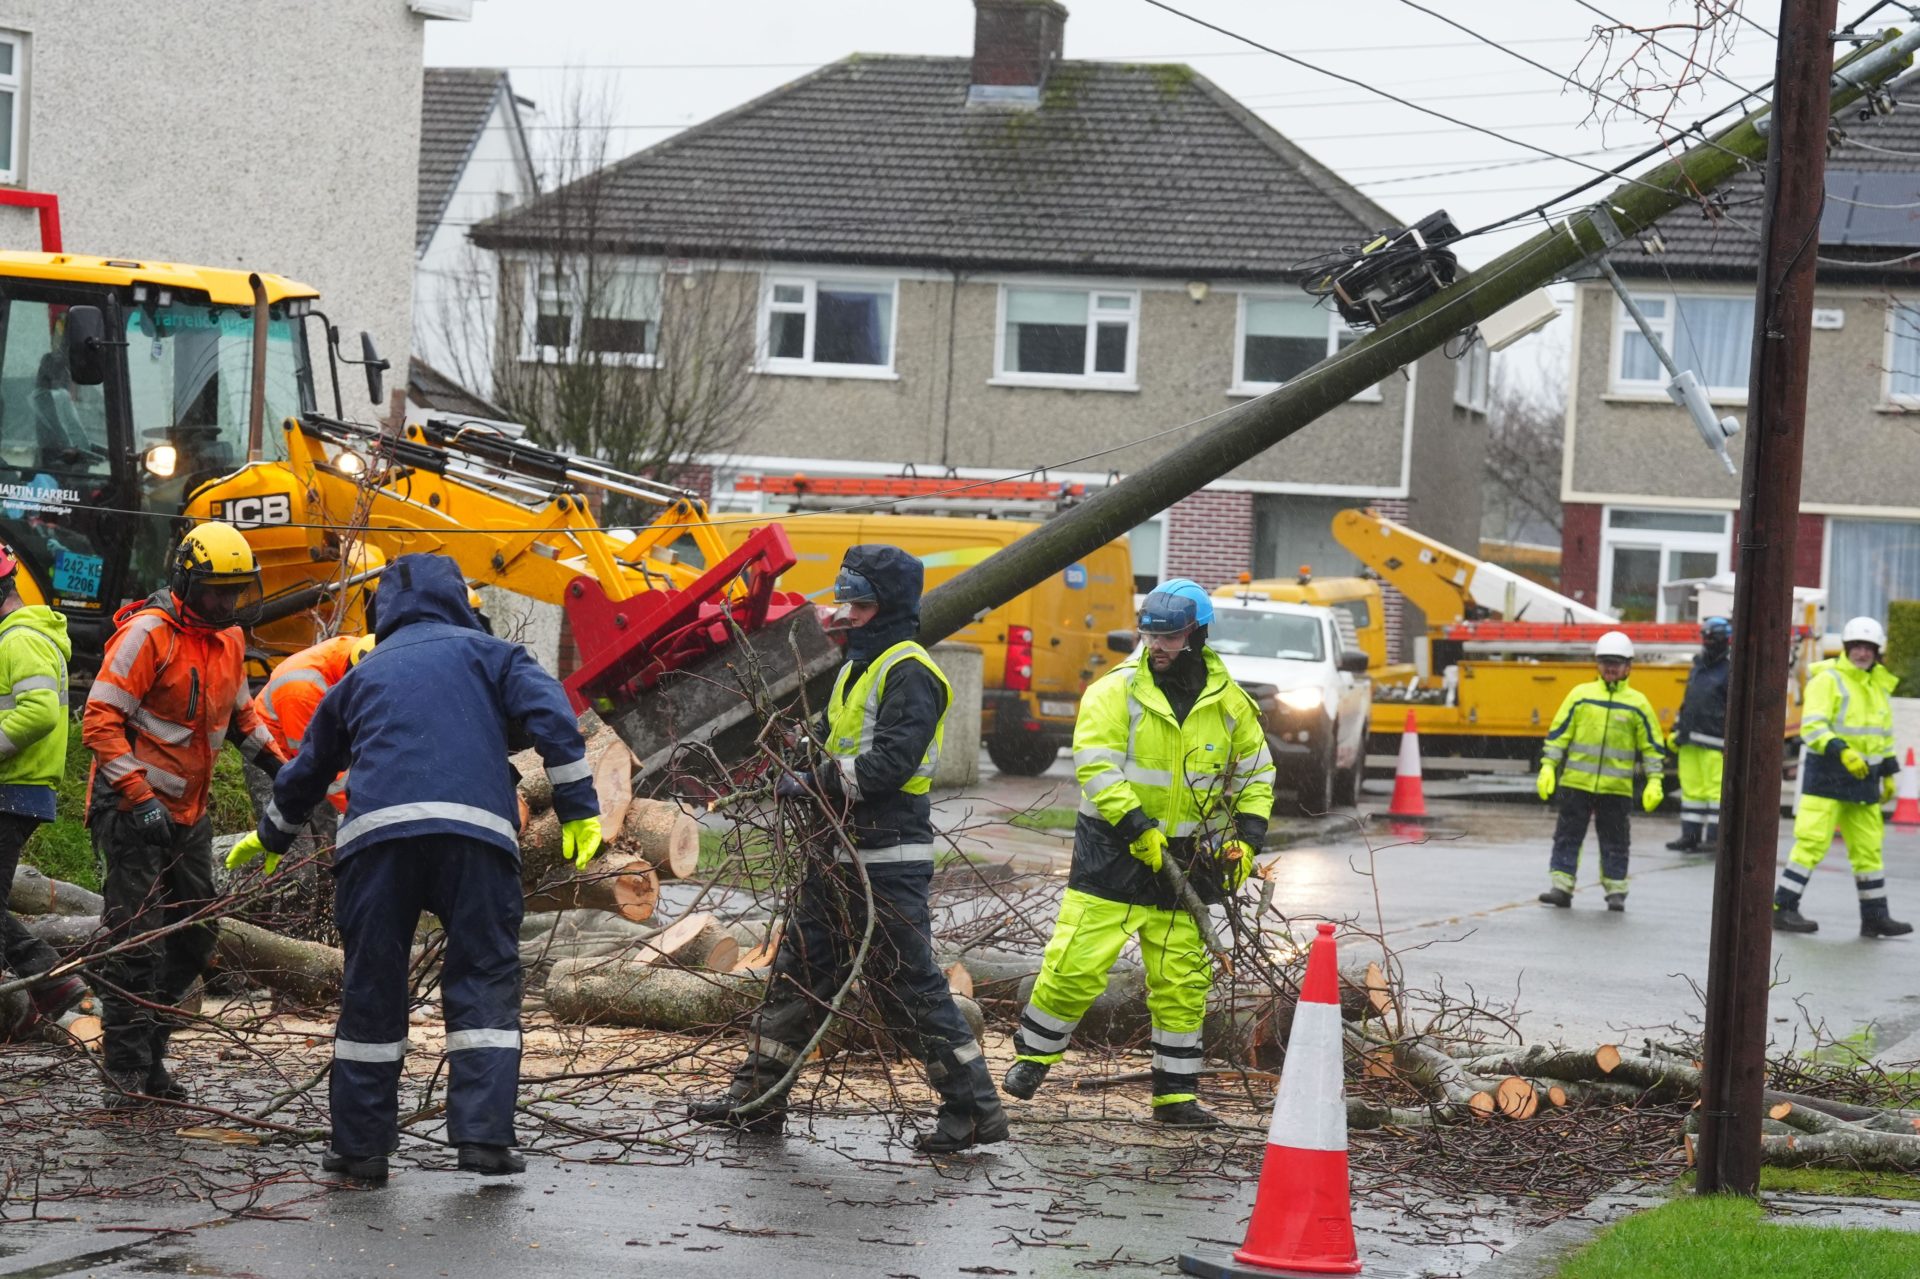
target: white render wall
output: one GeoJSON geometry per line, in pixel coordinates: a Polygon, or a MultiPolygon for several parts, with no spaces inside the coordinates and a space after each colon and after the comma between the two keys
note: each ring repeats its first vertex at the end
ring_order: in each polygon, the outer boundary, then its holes
{"type": "Polygon", "coordinates": [[[474,223],[527,202],[533,196],[533,174],[504,95],[494,108],[415,272],[412,332],[413,352],[434,368],[484,398],[491,398],[500,272],[498,255],[472,245],[467,234],[474,223]]]}
{"type": "MultiPolygon", "coordinates": [[[[0,29],[27,34],[27,108],[20,185],[60,196],[66,250],[276,272],[320,289],[321,305],[357,354],[356,330],[368,328],[403,380],[410,330],[424,21],[402,0],[197,0],[189,6],[140,0],[0,0],[0,29]]],[[[37,224],[25,210],[0,208],[0,248],[39,249],[37,224]]]]}

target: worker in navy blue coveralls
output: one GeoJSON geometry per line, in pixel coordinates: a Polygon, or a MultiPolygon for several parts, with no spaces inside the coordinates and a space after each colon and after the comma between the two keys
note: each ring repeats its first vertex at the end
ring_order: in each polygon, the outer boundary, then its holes
{"type": "Polygon", "coordinates": [[[229,864],[267,852],[269,873],[340,772],[351,769],[352,785],[335,852],[336,919],[345,952],[344,987],[331,1076],[332,1149],[322,1168],[367,1181],[385,1180],[388,1154],[398,1146],[397,1091],[407,1041],[409,955],[419,915],[430,910],[443,924],[448,945],[441,976],[446,1028],[448,1133],[464,1170],[493,1174],[522,1171],[512,1127],[521,1050],[518,932],[523,913],[515,776],[508,762],[510,737],[532,743],[554,785],[554,809],[579,850],[582,863],[598,844],[598,808],[583,740],[563,691],[522,647],[482,632],[468,604],[467,586],[454,560],[414,553],[395,559],[381,585],[376,648],[339,680],[320,703],[297,757],[282,769],[256,835],[243,840],[229,864]]]}
{"type": "Polygon", "coordinates": [[[951,698],[946,679],[916,638],[923,574],[921,561],[897,546],[857,545],[846,551],[835,587],[836,623],[848,628],[847,655],[817,737],[827,752],[819,770],[780,777],[775,794],[788,802],[824,804],[844,816],[853,849],[839,851],[834,866],[813,865],[795,897],[767,996],[748,1034],[748,1051],[725,1095],[690,1104],[690,1118],[760,1132],[779,1132],[785,1121],[789,1073],[826,1014],[826,1005],[847,977],[864,928],[867,898],[852,860],[857,858],[871,887],[876,916],[863,976],[888,1028],[925,1062],[928,1079],[942,1099],[937,1119],[914,1143],[924,1153],[949,1153],[1008,1138],[1008,1124],[987,1066],[933,956],[929,900],[935,847],[928,794],[951,698]]]}

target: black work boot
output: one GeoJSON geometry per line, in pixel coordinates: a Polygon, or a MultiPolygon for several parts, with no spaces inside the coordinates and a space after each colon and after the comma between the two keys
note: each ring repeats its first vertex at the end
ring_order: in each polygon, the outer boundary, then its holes
{"type": "Polygon", "coordinates": [[[384,1155],[358,1156],[344,1155],[330,1151],[322,1156],[321,1167],[323,1171],[341,1174],[353,1180],[376,1184],[387,1182],[389,1175],[388,1157],[384,1155]]]}
{"type": "Polygon", "coordinates": [[[1019,1059],[1009,1070],[1002,1080],[1002,1089],[1010,1096],[1023,1100],[1030,1100],[1044,1081],[1050,1068],[1048,1064],[1019,1059]]]}
{"type": "Polygon", "coordinates": [[[107,1070],[107,1082],[103,1097],[104,1106],[110,1110],[124,1111],[143,1108],[151,1104],[148,1098],[144,1095],[146,1076],[138,1071],[119,1071],[107,1070]]]}
{"type": "Polygon", "coordinates": [[[919,1133],[914,1142],[915,1150],[928,1154],[947,1154],[1007,1140],[1011,1129],[985,1061],[976,1043],[970,1040],[965,1043],[938,1048],[925,1062],[928,1079],[943,1100],[933,1129],[919,1133]]]}
{"type": "Polygon", "coordinates": [[[1867,938],[1884,938],[1907,935],[1913,932],[1913,924],[1892,919],[1888,905],[1882,900],[1872,904],[1877,908],[1870,911],[1862,904],[1860,935],[1867,938]]]}
{"type": "Polygon", "coordinates": [[[1537,901],[1559,908],[1570,908],[1573,901],[1572,894],[1566,890],[1558,887],[1554,887],[1540,894],[1537,901]]]}
{"type": "Polygon", "coordinates": [[[1189,1128],[1213,1128],[1221,1125],[1221,1120],[1214,1114],[1203,1107],[1196,1101],[1180,1101],[1153,1106],[1153,1118],[1155,1122],[1171,1126],[1189,1128]]]}
{"type": "Polygon", "coordinates": [[[1698,823],[1683,822],[1680,829],[1680,835],[1675,840],[1668,842],[1665,846],[1669,851],[1686,852],[1696,851],[1701,845],[1701,831],[1698,823]]]}
{"type": "Polygon", "coordinates": [[[1605,901],[1607,909],[1611,912],[1624,912],[1626,908],[1626,894],[1622,892],[1606,894],[1605,901]]]}
{"type": "Polygon", "coordinates": [[[776,1134],[783,1131],[787,1113],[786,1094],[771,1098],[748,1114],[740,1114],[739,1107],[760,1098],[786,1073],[786,1066],[751,1053],[736,1071],[727,1093],[721,1096],[693,1100],[687,1104],[687,1117],[697,1123],[731,1127],[744,1132],[760,1134],[776,1134]]]}
{"type": "Polygon", "coordinates": [[[462,1171],[473,1172],[488,1176],[495,1176],[516,1174],[526,1171],[525,1159],[509,1147],[477,1143],[461,1143],[458,1149],[458,1168],[462,1171]]]}
{"type": "Polygon", "coordinates": [[[1719,850],[1719,829],[1717,824],[1708,824],[1705,828],[1699,846],[1691,851],[1704,855],[1715,856],[1719,850]]]}
{"type": "Polygon", "coordinates": [[[1773,927],[1775,931],[1804,934],[1810,934],[1818,931],[1818,924],[1800,914],[1796,906],[1785,906],[1775,903],[1773,915],[1773,927]]]}
{"type": "Polygon", "coordinates": [[[155,1035],[152,1062],[147,1072],[144,1090],[147,1095],[159,1101],[168,1102],[185,1102],[190,1100],[190,1094],[165,1067],[164,1061],[171,1034],[171,1030],[162,1030],[155,1035]]]}

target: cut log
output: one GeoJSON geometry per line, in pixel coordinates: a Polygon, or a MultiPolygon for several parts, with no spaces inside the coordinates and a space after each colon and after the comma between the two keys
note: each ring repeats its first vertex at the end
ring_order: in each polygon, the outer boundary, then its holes
{"type": "Polygon", "coordinates": [[[972,1002],[973,984],[971,975],[963,963],[956,963],[944,970],[950,991],[957,996],[962,996],[972,1002]]]}
{"type": "Polygon", "coordinates": [[[1489,1119],[1497,1111],[1497,1100],[1492,1093],[1483,1091],[1474,1093],[1468,1100],[1468,1107],[1474,1117],[1482,1119],[1489,1119]]]}
{"type": "Polygon", "coordinates": [[[784,933],[784,921],[776,921],[766,941],[743,952],[737,962],[735,971],[752,971],[770,967],[776,958],[784,933]]]}
{"type": "Polygon", "coordinates": [[[606,828],[617,833],[613,841],[617,851],[646,859],[662,880],[689,879],[697,873],[700,859],[700,827],[697,821],[673,803],[640,799],[632,801],[622,826],[606,828]]]}
{"type": "Polygon", "coordinates": [[[1512,1119],[1530,1119],[1538,1109],[1539,1099],[1538,1092],[1532,1083],[1518,1076],[1510,1076],[1500,1082],[1495,1092],[1495,1100],[1500,1114],[1512,1119]]]}
{"type": "Polygon", "coordinates": [[[616,914],[592,908],[554,912],[528,913],[523,919],[520,934],[520,956],[529,986],[543,982],[552,965],[564,959],[585,959],[635,956],[659,929],[632,922],[616,914]]]}
{"type": "Polygon", "coordinates": [[[1568,1097],[1567,1089],[1560,1085],[1554,1085],[1548,1089],[1547,1099],[1554,1107],[1559,1108],[1567,1106],[1568,1097]]]}
{"type": "Polygon", "coordinates": [[[1594,1062],[1604,1074],[1610,1074],[1620,1065],[1621,1057],[1617,1046],[1610,1044],[1603,1044],[1594,1052],[1594,1062]]]}
{"type": "Polygon", "coordinates": [[[45,942],[63,955],[72,953],[101,938],[99,917],[95,915],[50,915],[21,917],[19,922],[38,939],[45,942]]]}
{"type": "MultiPolygon", "coordinates": [[[[591,767],[594,786],[599,802],[603,831],[609,833],[620,830],[632,798],[632,755],[621,740],[609,730],[601,728],[586,739],[586,758],[591,767]]],[[[553,787],[546,773],[546,766],[536,750],[518,752],[509,761],[521,775],[520,794],[532,815],[551,811],[553,804],[553,787]]]]}
{"type": "Polygon", "coordinates": [[[712,914],[698,912],[684,917],[651,938],[639,957],[641,961],[723,973],[730,972],[737,966],[740,956],[740,946],[712,914]]]}
{"type": "Polygon", "coordinates": [[[341,950],[319,943],[290,938],[231,918],[221,921],[214,961],[216,968],[241,971],[260,984],[312,1006],[326,1005],[339,997],[343,980],[344,960],[341,950]]]}
{"type": "MultiPolygon", "coordinates": [[[[603,853],[590,862],[584,871],[575,871],[570,864],[559,858],[546,879],[530,884],[526,901],[528,910],[541,912],[586,909],[606,911],[638,924],[651,919],[659,898],[659,884],[652,868],[638,859],[603,853]]],[[[536,816],[532,825],[537,826],[552,814],[536,816]]]]}
{"type": "Polygon", "coordinates": [[[554,964],[545,986],[548,1010],[561,1022],[618,1026],[679,1032],[716,1029],[750,1013],[760,1003],[765,991],[765,977],[755,973],[721,974],[616,960],[570,959],[554,964]]]}
{"type": "Polygon", "coordinates": [[[984,1005],[1017,1012],[1023,1006],[1032,980],[1039,971],[1041,960],[1039,954],[1027,955],[1006,951],[936,947],[936,961],[944,970],[956,963],[964,963],[974,983],[974,998],[984,1005]]]}
{"type": "Polygon", "coordinates": [[[1791,1102],[1782,1101],[1771,1106],[1768,1111],[1769,1118],[1776,1120],[1783,1120],[1793,1112],[1794,1108],[1791,1102]]]}
{"type": "Polygon", "coordinates": [[[9,888],[8,908],[17,915],[99,915],[103,908],[103,898],[98,894],[72,884],[50,878],[37,869],[24,864],[17,867],[9,888]]]}

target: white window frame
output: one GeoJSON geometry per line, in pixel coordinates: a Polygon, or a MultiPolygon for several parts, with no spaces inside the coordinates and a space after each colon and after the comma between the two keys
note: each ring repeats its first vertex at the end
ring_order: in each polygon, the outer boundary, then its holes
{"type": "MultiPolygon", "coordinates": [[[[1279,300],[1290,301],[1305,296],[1297,293],[1251,291],[1239,293],[1236,309],[1233,358],[1233,382],[1227,393],[1233,396],[1253,397],[1267,394],[1285,384],[1277,382],[1249,382],[1245,375],[1245,345],[1247,334],[1247,309],[1249,301],[1279,300]]],[[[1364,335],[1359,331],[1348,328],[1335,311],[1327,311],[1328,333],[1326,353],[1329,357],[1338,352],[1343,344],[1342,339],[1355,340],[1364,335]]],[[[1377,382],[1352,396],[1349,402],[1378,403],[1384,399],[1382,387],[1377,382]]]]}
{"type": "MultiPolygon", "coordinates": [[[[522,276],[525,316],[522,326],[521,357],[524,361],[546,363],[572,362],[578,359],[586,309],[579,295],[578,271],[563,264],[535,259],[526,261],[522,276]],[[550,269],[562,275],[569,309],[569,344],[564,348],[537,342],[541,302],[546,293],[543,284],[550,269]]],[[[596,357],[600,363],[638,368],[655,368],[658,362],[659,320],[655,317],[655,353],[601,352],[596,357]]],[[[665,282],[659,263],[645,258],[617,262],[619,269],[640,272],[651,270],[660,275],[659,294],[664,304],[665,282]]]]}
{"type": "Polygon", "coordinates": [[[0,184],[19,185],[23,183],[23,135],[27,109],[26,78],[27,37],[21,32],[0,31],[0,42],[12,47],[12,71],[11,75],[0,75],[0,92],[11,93],[13,98],[9,144],[10,167],[0,168],[0,184]]]}
{"type": "Polygon", "coordinates": [[[1731,544],[1731,514],[1725,511],[1671,508],[1651,508],[1608,505],[1602,511],[1598,607],[1603,612],[1613,612],[1613,554],[1616,549],[1654,550],[1660,557],[1660,577],[1656,589],[1655,622],[1667,622],[1676,620],[1665,596],[1664,587],[1671,580],[1667,575],[1668,558],[1674,552],[1712,553],[1717,558],[1713,576],[1728,570],[1731,544]],[[1697,516],[1719,516],[1722,522],[1721,532],[1713,533],[1676,530],[1613,528],[1612,515],[1620,511],[1697,516]]]}
{"type": "MultiPolygon", "coordinates": [[[[1920,407],[1920,392],[1897,394],[1893,389],[1895,370],[1896,332],[1902,310],[1910,316],[1910,321],[1920,332],[1920,301],[1896,295],[1892,297],[1885,309],[1883,349],[1882,405],[1890,408],[1909,409],[1920,407]]],[[[1920,380],[1920,368],[1913,371],[1916,378],[1920,380]]]]}
{"type": "Polygon", "coordinates": [[[1484,416],[1490,409],[1490,374],[1491,354],[1484,342],[1476,337],[1467,350],[1455,362],[1454,406],[1484,416]]]}
{"type": "MultiPolygon", "coordinates": [[[[1624,376],[1623,367],[1627,337],[1641,337],[1639,327],[1617,296],[1612,299],[1613,325],[1608,371],[1608,393],[1617,397],[1671,402],[1667,393],[1668,379],[1664,369],[1656,379],[1630,379],[1624,376]]],[[[1649,324],[1669,352],[1678,361],[1675,339],[1679,298],[1685,297],[1752,301],[1751,296],[1709,290],[1645,291],[1634,289],[1632,294],[1644,311],[1646,301],[1664,302],[1662,317],[1648,316],[1649,324]]],[[[1706,389],[1710,400],[1717,404],[1741,405],[1746,403],[1749,388],[1745,384],[1735,387],[1708,385],[1706,389]]],[[[1704,372],[1694,370],[1704,381],[1704,372]]]]}
{"type": "Polygon", "coordinates": [[[1138,392],[1138,347],[1141,324],[1141,290],[1136,287],[1101,287],[1038,281],[1000,283],[996,305],[993,372],[988,385],[1138,392]],[[1006,337],[1009,290],[1053,292],[1081,292],[1087,296],[1088,312],[1084,374],[1024,373],[1007,369],[1008,351],[1006,337]],[[1124,319],[1128,326],[1125,372],[1118,374],[1092,372],[1097,356],[1096,326],[1103,321],[1109,323],[1124,319]],[[1103,312],[1098,309],[1099,298],[1127,298],[1130,304],[1124,313],[1113,309],[1103,312]]]}
{"type": "Polygon", "coordinates": [[[879,276],[854,270],[813,273],[768,273],[763,279],[758,316],[756,372],[777,375],[849,378],[879,380],[899,380],[896,368],[899,335],[900,293],[898,276],[879,276]],[[890,293],[888,359],[885,365],[852,364],[819,362],[812,358],[818,331],[817,310],[817,285],[822,281],[853,283],[890,293]],[[771,316],[776,309],[785,312],[803,311],[807,318],[805,354],[801,359],[776,358],[771,355],[771,316]],[[802,286],[804,293],[802,304],[774,303],[775,289],[780,286],[802,286]]]}

